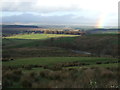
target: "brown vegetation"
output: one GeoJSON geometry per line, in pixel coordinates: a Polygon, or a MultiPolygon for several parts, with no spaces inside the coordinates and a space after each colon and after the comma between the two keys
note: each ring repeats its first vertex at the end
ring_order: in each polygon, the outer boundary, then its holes
{"type": "Polygon", "coordinates": [[[109,69],[102,68],[98,67],[94,67],[90,68],[84,68],[64,69],[56,71],[48,70],[41,71],[40,73],[30,72],[32,73],[22,73],[20,69],[14,70],[9,70],[4,72],[3,75],[3,87],[10,87],[14,85],[13,83],[16,82],[16,83],[20,82],[20,87],[29,88],[118,88],[119,86],[117,80],[118,80],[117,71],[109,69]]]}

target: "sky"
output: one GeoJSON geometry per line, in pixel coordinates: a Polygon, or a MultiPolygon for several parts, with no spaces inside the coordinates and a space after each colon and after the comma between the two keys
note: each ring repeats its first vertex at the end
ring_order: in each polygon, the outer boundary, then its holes
{"type": "Polygon", "coordinates": [[[111,26],[117,26],[118,24],[118,1],[120,0],[2,0],[0,3],[0,7],[2,15],[0,16],[2,19],[2,23],[9,24],[39,24],[37,25],[44,24],[72,24],[85,25],[98,27],[111,26]]]}

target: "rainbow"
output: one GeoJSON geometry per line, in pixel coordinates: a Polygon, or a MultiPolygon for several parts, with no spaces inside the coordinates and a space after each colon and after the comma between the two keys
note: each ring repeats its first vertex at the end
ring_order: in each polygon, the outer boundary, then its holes
{"type": "Polygon", "coordinates": [[[108,14],[108,12],[104,13],[102,13],[99,18],[95,26],[97,28],[103,28],[105,24],[106,19],[108,14]]]}

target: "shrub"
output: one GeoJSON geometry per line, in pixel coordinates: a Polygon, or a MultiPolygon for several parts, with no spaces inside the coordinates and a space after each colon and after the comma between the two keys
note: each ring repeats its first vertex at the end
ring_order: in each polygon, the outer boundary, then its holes
{"type": "Polygon", "coordinates": [[[2,83],[2,87],[4,88],[5,87],[9,87],[13,85],[13,82],[12,81],[7,79],[8,78],[3,78],[2,83]]]}
{"type": "Polygon", "coordinates": [[[43,66],[44,69],[49,69],[49,67],[47,66],[43,66]]]}
{"type": "Polygon", "coordinates": [[[120,63],[120,60],[118,60],[118,63],[120,63]]]}
{"type": "Polygon", "coordinates": [[[96,64],[102,64],[102,62],[96,62],[96,64]]]}
{"type": "Polygon", "coordinates": [[[118,63],[118,61],[114,61],[111,63],[118,63]]]}
{"type": "Polygon", "coordinates": [[[59,72],[57,72],[53,71],[55,72],[51,72],[48,74],[48,78],[54,80],[59,80],[60,78],[61,73],[59,72]]]}
{"type": "Polygon", "coordinates": [[[22,73],[21,69],[16,69],[18,70],[13,70],[13,73],[17,75],[21,75],[22,73]]]}
{"type": "Polygon", "coordinates": [[[105,64],[109,64],[109,62],[107,61],[105,62],[103,63],[105,64]]]}
{"type": "Polygon", "coordinates": [[[112,71],[104,69],[105,70],[102,70],[100,75],[101,75],[102,78],[109,78],[107,79],[115,78],[115,75],[112,71]]]}
{"type": "Polygon", "coordinates": [[[9,61],[9,58],[2,58],[3,63],[4,62],[9,61]]]}
{"type": "Polygon", "coordinates": [[[87,67],[83,67],[82,70],[84,70],[89,69],[87,67]]]}
{"type": "Polygon", "coordinates": [[[82,63],[83,67],[85,64],[86,63],[82,63]]]}
{"type": "Polygon", "coordinates": [[[32,68],[32,66],[28,65],[29,66],[24,66],[24,69],[29,70],[33,69],[32,68]]]}
{"type": "Polygon", "coordinates": [[[21,77],[20,84],[21,82],[22,87],[28,88],[32,87],[32,82],[33,84],[36,80],[35,73],[33,72],[26,74],[25,75],[21,77]]]}
{"type": "Polygon", "coordinates": [[[21,82],[22,87],[29,88],[32,86],[32,81],[27,78],[23,78],[22,77],[21,82]]]}
{"type": "Polygon", "coordinates": [[[56,65],[49,68],[50,69],[55,71],[60,70],[63,68],[59,65],[56,65]]]}
{"type": "Polygon", "coordinates": [[[40,74],[41,77],[47,77],[47,75],[48,75],[50,71],[48,70],[44,70],[46,71],[41,71],[40,74]]]}
{"type": "Polygon", "coordinates": [[[11,61],[15,59],[11,58],[10,61],[11,59],[11,61]]]}
{"type": "Polygon", "coordinates": [[[29,75],[31,77],[35,77],[36,73],[34,72],[30,72],[29,75]]]}

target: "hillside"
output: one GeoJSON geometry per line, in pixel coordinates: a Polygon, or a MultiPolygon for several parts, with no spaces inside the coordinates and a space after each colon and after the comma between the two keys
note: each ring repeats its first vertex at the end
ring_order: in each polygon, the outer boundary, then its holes
{"type": "Polygon", "coordinates": [[[32,25],[2,25],[2,28],[38,28],[38,26],[32,25]]]}

